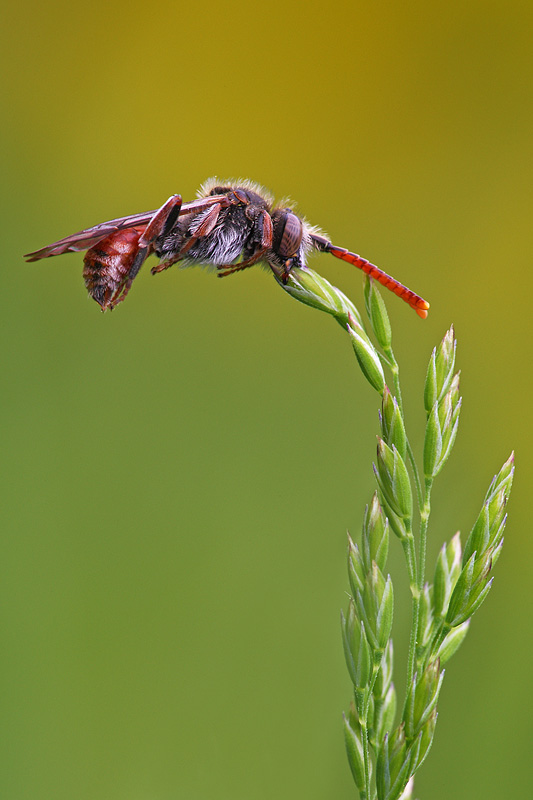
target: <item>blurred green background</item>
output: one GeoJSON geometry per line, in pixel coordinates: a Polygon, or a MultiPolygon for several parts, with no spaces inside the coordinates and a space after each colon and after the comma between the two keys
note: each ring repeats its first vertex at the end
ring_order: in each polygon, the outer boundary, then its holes
{"type": "MultiPolygon", "coordinates": [[[[341,714],[351,695],[340,640],[339,610],[345,603],[345,530],[357,534],[372,488],[378,401],[358,370],[348,339],[330,317],[296,303],[260,268],[218,282],[208,270],[172,270],[153,279],[145,267],[124,304],[105,317],[84,292],[79,254],[26,265],[20,255],[104,219],[154,208],[176,191],[189,200],[209,175],[249,177],[298,202],[298,209],[339,243],[364,255],[431,301],[426,323],[393,296],[388,297],[413,444],[421,448],[423,382],[428,356],[452,321],[456,327],[464,403],[460,434],[453,456],[435,488],[430,565],[441,543],[458,529],[468,533],[490,479],[514,447],[517,472],[504,551],[493,590],[446,675],[433,751],[417,778],[417,798],[525,797],[530,782],[531,710],[531,537],[526,491],[533,478],[530,412],[532,127],[532,6],[519,0],[494,2],[274,3],[34,3],[4,11],[1,147],[3,156],[3,538],[3,696],[0,795],[7,800],[344,799],[355,797],[342,741],[341,714]]],[[[362,305],[361,276],[347,265],[320,254],[310,264],[362,305]]],[[[406,638],[409,611],[403,563],[395,541],[390,562],[397,595],[395,634],[406,638]]],[[[404,665],[398,662],[397,684],[401,691],[404,665]]]]}

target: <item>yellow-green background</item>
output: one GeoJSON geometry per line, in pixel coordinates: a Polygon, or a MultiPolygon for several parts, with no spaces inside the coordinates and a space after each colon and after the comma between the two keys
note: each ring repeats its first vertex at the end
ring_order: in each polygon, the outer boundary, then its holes
{"type": "MultiPolygon", "coordinates": [[[[435,490],[430,562],[444,538],[470,528],[490,478],[515,447],[518,466],[506,543],[492,592],[446,674],[434,747],[416,782],[420,799],[525,797],[530,793],[531,711],[531,388],[532,11],[530,2],[275,2],[29,3],[4,10],[2,53],[2,190],[3,456],[1,797],[7,800],[348,799],[355,796],[344,754],[340,716],[351,695],[341,649],[338,614],[345,601],[345,529],[356,533],[373,488],[371,465],[377,428],[377,399],[359,373],[347,338],[329,317],[295,303],[260,268],[219,282],[208,271],[176,269],[152,279],[145,267],[125,304],[104,317],[84,293],[79,254],[26,265],[20,254],[104,219],[157,207],[174,191],[190,198],[209,175],[250,177],[298,201],[298,208],[337,242],[366,256],[432,301],[426,323],[396,299],[388,297],[413,441],[421,446],[423,377],[430,352],[452,321],[457,329],[464,407],[457,448],[435,490]]],[[[361,304],[361,275],[323,254],[311,264],[361,304]]],[[[392,542],[391,568],[397,589],[396,635],[406,637],[409,612],[399,548],[392,542]]]]}

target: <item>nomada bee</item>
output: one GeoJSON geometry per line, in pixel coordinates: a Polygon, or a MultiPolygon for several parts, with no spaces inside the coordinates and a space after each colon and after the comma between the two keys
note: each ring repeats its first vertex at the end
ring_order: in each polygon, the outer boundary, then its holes
{"type": "Polygon", "coordinates": [[[293,267],[305,268],[308,253],[313,250],[328,253],[359,268],[404,300],[423,318],[427,316],[429,304],[415,293],[362,257],[331,243],[321,231],[296,214],[292,208],[284,205],[276,206],[270,194],[260,186],[247,180],[220,182],[214,177],[202,185],[195,200],[183,203],[181,195],[173,195],[157,210],[114,219],[81,231],[26,255],[28,262],[69,252],[85,250],[83,275],[88,292],[103,310],[112,309],[126,297],[143,263],[149,255],[155,254],[161,261],[151,269],[152,274],[160,273],[179,261],[182,266],[213,265],[219,278],[247,269],[260,261],[268,265],[282,282],[286,283],[293,267]]]}

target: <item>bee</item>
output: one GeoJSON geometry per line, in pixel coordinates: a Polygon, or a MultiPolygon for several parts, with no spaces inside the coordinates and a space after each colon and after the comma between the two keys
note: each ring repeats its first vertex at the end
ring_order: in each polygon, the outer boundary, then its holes
{"type": "Polygon", "coordinates": [[[148,256],[154,253],[161,261],[150,270],[153,275],[162,272],[178,262],[183,266],[213,265],[221,278],[246,269],[260,262],[266,264],[283,284],[288,282],[292,267],[305,268],[308,254],[313,250],[328,253],[359,268],[409,304],[421,318],[426,318],[429,304],[415,293],[362,257],[331,243],[321,231],[296,214],[292,207],[284,204],[275,205],[272,196],[262,187],[248,180],[221,182],[214,177],[202,185],[195,200],[184,202],[179,194],[172,195],[159,209],[108,221],[76,233],[24,256],[30,262],[68,252],[87,250],[84,259],[83,277],[89,294],[103,310],[112,309],[125,299],[137,274],[148,256]]]}

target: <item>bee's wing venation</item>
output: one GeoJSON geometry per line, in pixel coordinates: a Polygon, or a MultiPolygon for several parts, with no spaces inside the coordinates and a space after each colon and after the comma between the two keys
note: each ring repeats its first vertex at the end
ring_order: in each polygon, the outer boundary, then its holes
{"type": "Polygon", "coordinates": [[[99,241],[115,231],[125,228],[130,228],[139,225],[147,224],[155,212],[140,214],[114,219],[70,235],[60,240],[24,256],[29,261],[35,261],[40,259],[65,253],[89,249],[99,241]]]}
{"type": "MultiPolygon", "coordinates": [[[[148,224],[158,209],[151,211],[114,219],[70,235],[38,250],[28,253],[24,257],[29,262],[70,252],[74,252],[89,249],[110,234],[118,230],[131,228],[148,224]]],[[[180,210],[180,215],[199,212],[226,197],[222,195],[217,195],[196,200],[183,204],[180,210]]]]}

